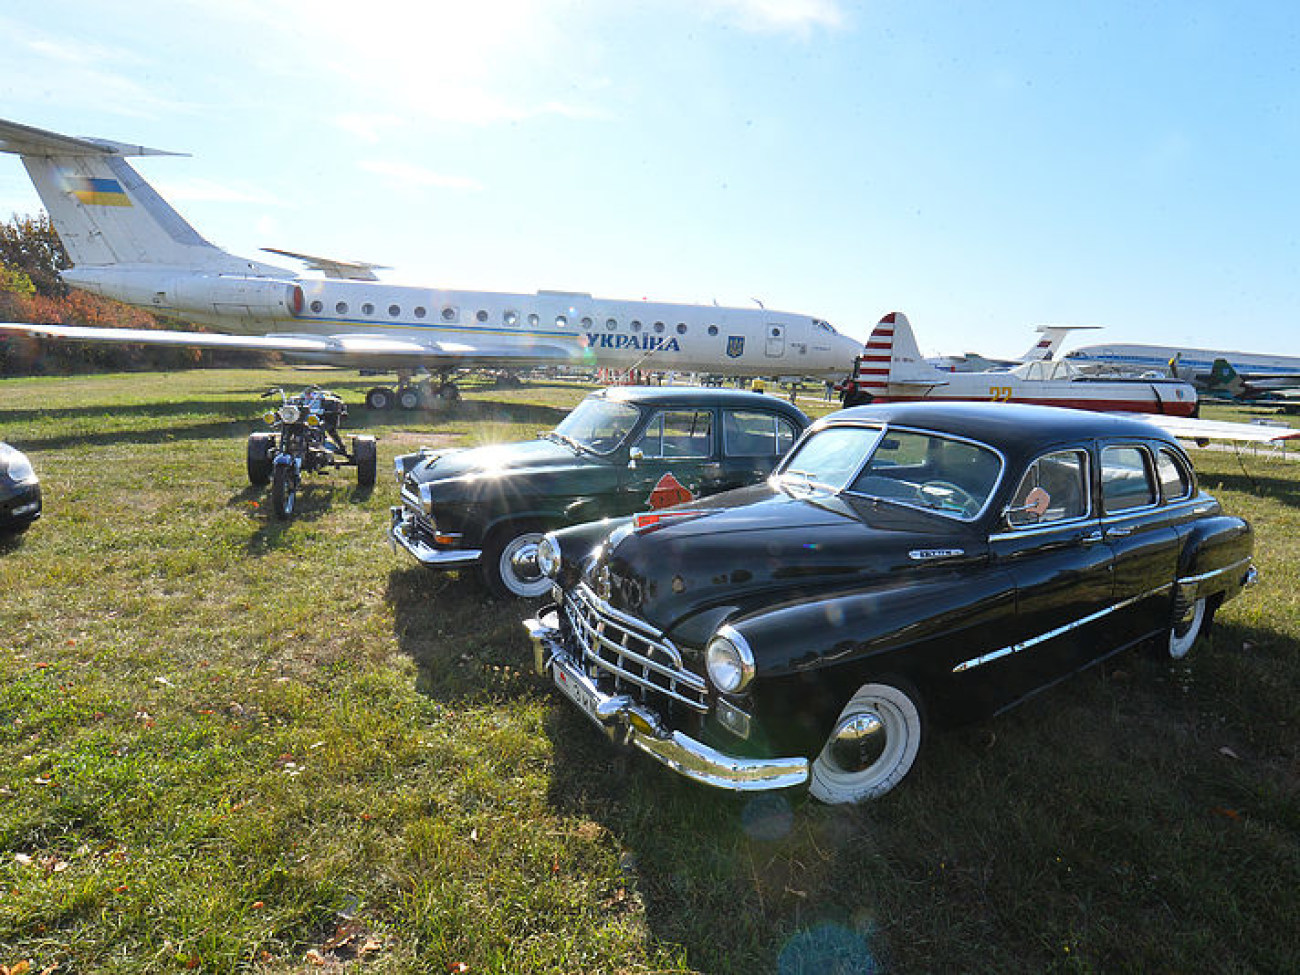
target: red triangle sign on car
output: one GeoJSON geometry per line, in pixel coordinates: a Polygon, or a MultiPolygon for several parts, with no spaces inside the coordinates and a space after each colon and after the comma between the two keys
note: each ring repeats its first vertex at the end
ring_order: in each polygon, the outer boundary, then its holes
{"type": "Polygon", "coordinates": [[[652,509],[660,509],[687,502],[695,499],[695,495],[687,488],[678,481],[672,473],[665,473],[656,484],[647,500],[652,509]]]}

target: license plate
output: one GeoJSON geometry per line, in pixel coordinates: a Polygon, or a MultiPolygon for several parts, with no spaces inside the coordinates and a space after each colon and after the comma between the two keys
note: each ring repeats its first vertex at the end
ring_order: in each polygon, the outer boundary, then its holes
{"type": "Polygon", "coordinates": [[[588,689],[579,673],[560,657],[556,657],[552,663],[552,678],[557,687],[586,714],[599,725],[603,726],[597,715],[597,699],[588,689]]]}

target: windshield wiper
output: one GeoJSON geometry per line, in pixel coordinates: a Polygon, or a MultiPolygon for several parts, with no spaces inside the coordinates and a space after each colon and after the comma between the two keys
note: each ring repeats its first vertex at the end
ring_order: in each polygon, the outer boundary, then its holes
{"type": "Polygon", "coordinates": [[[575,453],[580,455],[589,449],[574,438],[556,431],[549,431],[541,435],[545,439],[552,440],[563,444],[571,448],[575,453]]]}

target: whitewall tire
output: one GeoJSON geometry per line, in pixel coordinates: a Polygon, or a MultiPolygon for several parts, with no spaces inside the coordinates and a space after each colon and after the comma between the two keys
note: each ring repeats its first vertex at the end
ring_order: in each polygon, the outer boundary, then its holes
{"type": "Polygon", "coordinates": [[[811,768],[810,795],[828,804],[855,803],[880,797],[895,787],[912,768],[921,745],[923,720],[920,707],[911,695],[899,687],[883,683],[869,683],[861,687],[847,703],[833,727],[827,742],[811,768]]]}

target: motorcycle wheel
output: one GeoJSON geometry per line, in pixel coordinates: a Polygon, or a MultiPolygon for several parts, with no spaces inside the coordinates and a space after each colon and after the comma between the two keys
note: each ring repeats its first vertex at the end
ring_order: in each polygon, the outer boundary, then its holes
{"type": "Polygon", "coordinates": [[[296,478],[292,469],[287,465],[279,465],[274,468],[272,477],[271,496],[273,512],[278,520],[288,520],[292,516],[295,505],[297,489],[296,478]]]}

